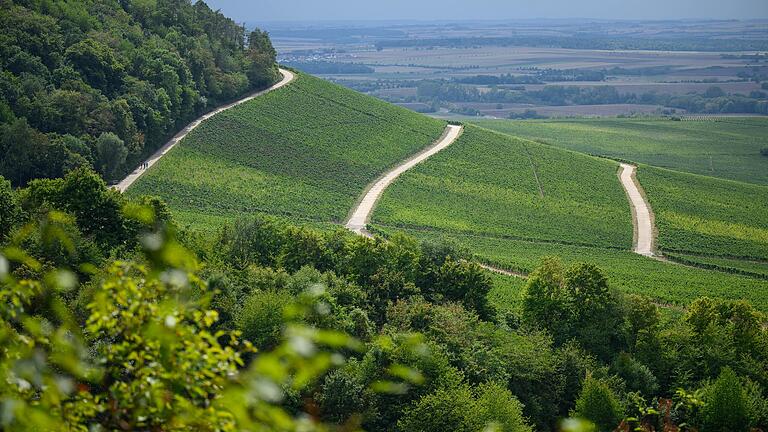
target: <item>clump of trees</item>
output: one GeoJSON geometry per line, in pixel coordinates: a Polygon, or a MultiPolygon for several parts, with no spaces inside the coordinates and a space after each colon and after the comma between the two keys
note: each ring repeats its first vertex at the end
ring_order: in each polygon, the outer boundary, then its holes
{"type": "Polygon", "coordinates": [[[541,119],[547,117],[541,115],[536,111],[531,109],[527,109],[522,112],[512,112],[508,115],[508,119],[541,119]]]}
{"type": "Polygon", "coordinates": [[[184,125],[203,112],[254,89],[267,86],[277,79],[276,54],[266,33],[256,30],[246,36],[243,28],[199,0],[193,4],[188,0],[159,0],[135,2],[117,2],[102,0],[74,2],[60,0],[33,2],[8,0],[0,9],[0,151],[0,173],[16,186],[25,185],[34,178],[59,178],[75,167],[92,166],[107,180],[117,179],[158,147],[184,125]]]}

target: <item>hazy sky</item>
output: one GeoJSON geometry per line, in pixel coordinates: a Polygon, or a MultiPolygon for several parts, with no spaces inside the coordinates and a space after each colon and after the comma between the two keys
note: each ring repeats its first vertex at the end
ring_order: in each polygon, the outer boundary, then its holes
{"type": "Polygon", "coordinates": [[[326,20],[429,20],[559,18],[638,19],[713,18],[718,19],[734,19],[768,18],[768,0],[375,0],[206,0],[213,9],[219,8],[237,21],[263,22],[267,21],[326,20]]]}

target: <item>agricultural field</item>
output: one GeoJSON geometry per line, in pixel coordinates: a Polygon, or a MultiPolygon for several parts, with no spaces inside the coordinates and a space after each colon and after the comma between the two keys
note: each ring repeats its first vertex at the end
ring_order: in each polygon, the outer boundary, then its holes
{"type": "Polygon", "coordinates": [[[716,121],[683,121],[679,122],[662,119],[590,119],[526,121],[498,120],[472,120],[476,124],[515,136],[548,143],[552,145],[585,153],[612,157],[682,171],[750,183],[768,185],[768,157],[760,156],[761,149],[768,147],[768,118],[739,118],[716,121]]]}
{"type": "MultiPolygon", "coordinates": [[[[617,166],[614,162],[468,126],[460,139],[447,149],[405,174],[385,192],[372,218],[373,230],[385,234],[400,231],[424,240],[446,240],[473,251],[481,261],[521,273],[529,273],[544,256],[560,256],[566,263],[581,262],[598,263],[613,285],[623,291],[647,295],[662,303],[682,306],[701,296],[729,299],[747,299],[763,311],[768,311],[768,281],[760,276],[762,263],[707,266],[703,260],[691,260],[684,265],[650,259],[630,252],[632,241],[631,213],[624,193],[616,177],[617,166]]],[[[642,165],[639,180],[652,198],[669,204],[658,205],[657,214],[662,249],[670,242],[684,242],[681,249],[699,252],[710,244],[723,255],[752,250],[751,256],[764,257],[764,245],[757,241],[765,226],[765,215],[753,216],[760,209],[768,208],[768,201],[759,198],[768,187],[678,172],[642,165]],[[675,214],[668,207],[687,217],[708,215],[721,225],[732,224],[729,239],[703,235],[701,225],[687,225],[677,231],[669,230],[666,217],[675,214]],[[698,202],[690,199],[700,195],[698,202]]],[[[519,294],[524,282],[497,275],[497,286],[489,297],[503,310],[514,310],[519,304],[519,294]]]]}
{"type": "Polygon", "coordinates": [[[659,232],[658,247],[663,251],[744,258],[768,259],[768,187],[684,173],[647,166],[640,166],[637,176],[646,193],[655,214],[656,224],[659,232]]]}
{"type": "Polygon", "coordinates": [[[215,116],[190,133],[187,138],[164,157],[128,190],[129,196],[154,195],[164,198],[181,224],[210,229],[240,216],[261,212],[317,224],[342,222],[365,186],[390,167],[430,144],[442,135],[445,123],[343,88],[307,75],[299,74],[296,80],[287,86],[215,116]]]}
{"type": "Polygon", "coordinates": [[[706,268],[715,269],[728,273],[749,275],[749,276],[768,279],[768,261],[759,261],[740,259],[716,257],[696,255],[689,255],[674,253],[666,253],[665,257],[680,263],[706,268]]]}
{"type": "MultiPolygon", "coordinates": [[[[407,234],[426,240],[442,240],[471,249],[481,261],[519,272],[528,273],[538,265],[542,257],[559,256],[566,265],[577,262],[595,263],[605,272],[611,285],[624,292],[647,295],[664,304],[684,306],[694,299],[704,296],[733,300],[746,299],[763,312],[768,312],[768,281],[755,278],[657,261],[630,252],[560,244],[535,242],[442,232],[438,231],[404,230],[407,234]]],[[[514,308],[519,301],[519,294],[522,284],[515,281],[505,282],[506,277],[499,276],[495,281],[499,285],[489,296],[498,304],[511,301],[509,308],[514,308]]],[[[390,227],[378,227],[383,232],[394,232],[390,227]]]]}
{"type": "Polygon", "coordinates": [[[473,126],[468,126],[461,137],[451,146],[405,174],[386,191],[373,215],[373,222],[387,226],[416,227],[454,232],[589,245],[630,250],[632,242],[631,209],[617,177],[617,163],[518,139],[473,126]]]}
{"type": "MultiPolygon", "coordinates": [[[[471,109],[475,110],[485,117],[481,118],[474,116],[462,116],[454,112],[442,112],[432,115],[435,117],[449,119],[461,116],[463,120],[474,123],[507,119],[512,115],[520,115],[534,111],[540,118],[563,118],[604,116],[605,117],[646,115],[659,115],[664,111],[665,107],[658,105],[636,104],[608,104],[586,105],[568,105],[562,106],[500,103],[462,103],[452,104],[458,108],[471,109]]],[[[488,127],[492,130],[497,128],[488,127]]]]}

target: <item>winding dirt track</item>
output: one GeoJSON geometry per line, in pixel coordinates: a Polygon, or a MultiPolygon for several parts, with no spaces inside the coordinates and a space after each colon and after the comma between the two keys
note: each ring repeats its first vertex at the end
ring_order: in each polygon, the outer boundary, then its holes
{"type": "Polygon", "coordinates": [[[367,191],[357,206],[346,224],[346,228],[358,234],[370,237],[372,236],[366,229],[366,225],[377,202],[387,187],[402,174],[430,157],[454,143],[463,130],[463,126],[448,125],[442,137],[430,147],[391,170],[373,184],[367,191]]]}
{"type": "Polygon", "coordinates": [[[636,181],[636,167],[628,164],[620,163],[622,170],[619,176],[622,184],[630,200],[633,212],[633,222],[635,229],[634,252],[638,254],[650,257],[654,257],[653,246],[653,222],[650,208],[639,188],[639,184],[636,181]]]}
{"type": "Polygon", "coordinates": [[[188,135],[188,134],[206,120],[220,113],[267,93],[282,87],[286,85],[295,79],[295,74],[285,69],[280,68],[280,72],[283,77],[279,82],[268,88],[254,93],[241,99],[226,105],[219,107],[212,111],[200,117],[189,124],[166,143],[141,165],[115,186],[120,192],[124,192],[139,178],[162,157],[188,135]],[[146,168],[141,167],[146,163],[146,168]]]}

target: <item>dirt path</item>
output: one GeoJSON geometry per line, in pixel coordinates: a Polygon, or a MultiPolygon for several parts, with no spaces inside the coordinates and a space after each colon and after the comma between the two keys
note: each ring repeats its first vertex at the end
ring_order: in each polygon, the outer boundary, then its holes
{"type": "Polygon", "coordinates": [[[441,138],[430,147],[388,172],[371,186],[360,201],[346,224],[346,228],[360,235],[371,236],[366,229],[366,225],[377,202],[387,187],[402,174],[435,154],[451,145],[460,136],[463,129],[461,126],[449,125],[441,138]]]}
{"type": "Polygon", "coordinates": [[[621,166],[622,170],[619,176],[622,184],[630,200],[633,216],[633,222],[635,229],[634,252],[638,254],[650,257],[654,257],[653,248],[653,222],[650,207],[641,192],[635,176],[636,171],[636,167],[631,165],[622,163],[621,166]]]}
{"type": "Polygon", "coordinates": [[[491,272],[503,275],[504,276],[512,277],[516,278],[527,279],[529,275],[519,272],[515,272],[507,270],[502,269],[488,264],[479,263],[480,267],[491,272]]]}
{"type": "Polygon", "coordinates": [[[295,74],[285,69],[280,69],[283,78],[277,83],[270,87],[252,94],[244,98],[218,108],[200,117],[188,125],[172,138],[143,163],[114,187],[123,193],[139,178],[162,157],[188,135],[188,133],[195,129],[204,121],[222,112],[249,101],[264,94],[284,86],[295,79],[295,74]]]}

